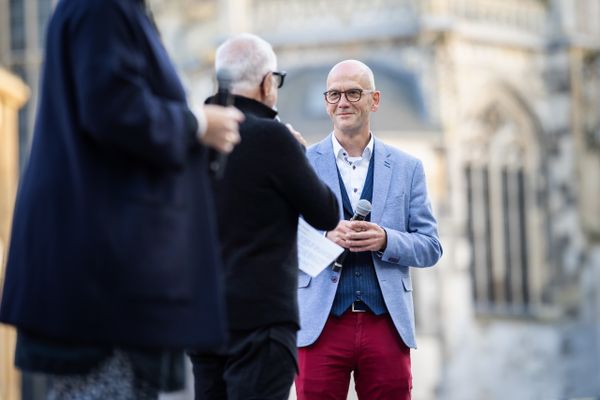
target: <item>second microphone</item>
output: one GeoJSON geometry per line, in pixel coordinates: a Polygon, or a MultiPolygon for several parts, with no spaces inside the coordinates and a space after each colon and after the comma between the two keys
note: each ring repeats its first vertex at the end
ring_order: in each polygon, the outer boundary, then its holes
{"type": "MultiPolygon", "coordinates": [[[[349,221],[361,221],[365,220],[370,213],[372,209],[372,205],[368,200],[364,199],[360,199],[357,204],[355,212],[353,216],[349,221]]],[[[341,270],[343,263],[349,252],[346,248],[343,253],[334,261],[333,267],[333,271],[336,272],[342,271],[341,270]]]]}

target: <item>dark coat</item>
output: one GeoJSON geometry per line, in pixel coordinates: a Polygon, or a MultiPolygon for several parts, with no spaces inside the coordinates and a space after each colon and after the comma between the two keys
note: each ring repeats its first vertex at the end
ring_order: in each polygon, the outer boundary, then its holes
{"type": "Polygon", "coordinates": [[[169,348],[191,347],[208,348],[223,342],[224,314],[217,271],[220,267],[215,219],[204,149],[196,140],[197,121],[187,106],[183,87],[140,0],[62,0],[49,23],[42,88],[31,155],[18,192],[0,314],[1,321],[40,336],[86,343],[169,348]]]}
{"type": "Polygon", "coordinates": [[[284,124],[274,120],[276,113],[268,107],[256,101],[237,96],[234,105],[245,114],[245,120],[240,127],[241,142],[228,157],[224,178],[215,182],[220,237],[226,276],[226,293],[228,318],[231,329],[240,330],[249,330],[273,324],[286,324],[299,327],[297,299],[297,229],[299,215],[317,229],[330,230],[335,228],[339,220],[339,207],[335,195],[319,178],[310,165],[303,149],[284,124]]]}

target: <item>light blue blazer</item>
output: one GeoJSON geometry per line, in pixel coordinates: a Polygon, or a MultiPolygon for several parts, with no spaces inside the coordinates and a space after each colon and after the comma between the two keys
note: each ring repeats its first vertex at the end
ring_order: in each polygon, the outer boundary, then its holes
{"type": "MultiPolygon", "coordinates": [[[[374,138],[374,182],[371,221],[383,227],[387,233],[387,246],[382,255],[372,252],[376,274],[388,311],[399,334],[406,345],[416,349],[411,276],[408,267],[428,267],[434,265],[442,254],[442,249],[438,236],[436,222],[432,214],[430,203],[427,194],[425,177],[422,163],[417,159],[374,138]]],[[[298,294],[301,328],[298,334],[298,347],[312,345],[318,338],[330,313],[339,280],[338,273],[334,272],[330,266],[314,278],[301,271],[299,273],[298,294]]],[[[326,139],[310,147],[307,151],[309,161],[320,177],[335,192],[340,205],[340,219],[343,219],[342,201],[333,148],[330,134],[326,139]]]]}

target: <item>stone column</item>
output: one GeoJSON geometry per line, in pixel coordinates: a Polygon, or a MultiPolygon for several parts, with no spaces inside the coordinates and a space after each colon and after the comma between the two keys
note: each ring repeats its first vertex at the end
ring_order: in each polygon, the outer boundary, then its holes
{"type": "MultiPolygon", "coordinates": [[[[18,159],[18,111],[24,104],[29,96],[29,90],[22,81],[0,67],[0,287],[3,287],[4,277],[4,272],[14,201],[17,188],[19,166],[18,159]]],[[[0,400],[16,400],[20,398],[19,379],[17,372],[13,367],[15,338],[14,329],[0,324],[0,400]]]]}

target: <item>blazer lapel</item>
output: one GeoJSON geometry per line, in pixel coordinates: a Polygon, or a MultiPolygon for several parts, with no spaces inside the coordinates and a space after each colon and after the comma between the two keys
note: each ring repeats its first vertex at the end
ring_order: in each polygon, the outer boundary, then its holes
{"type": "Polygon", "coordinates": [[[378,224],[381,219],[390,186],[393,167],[393,162],[391,158],[391,154],[387,149],[384,143],[375,138],[374,143],[375,162],[374,169],[374,179],[371,221],[374,223],[378,224]]]}
{"type": "Polygon", "coordinates": [[[336,196],[340,207],[340,219],[343,219],[343,207],[341,194],[335,159],[335,155],[333,153],[333,147],[330,134],[317,145],[317,155],[315,158],[315,169],[320,179],[330,187],[336,196]]]}

